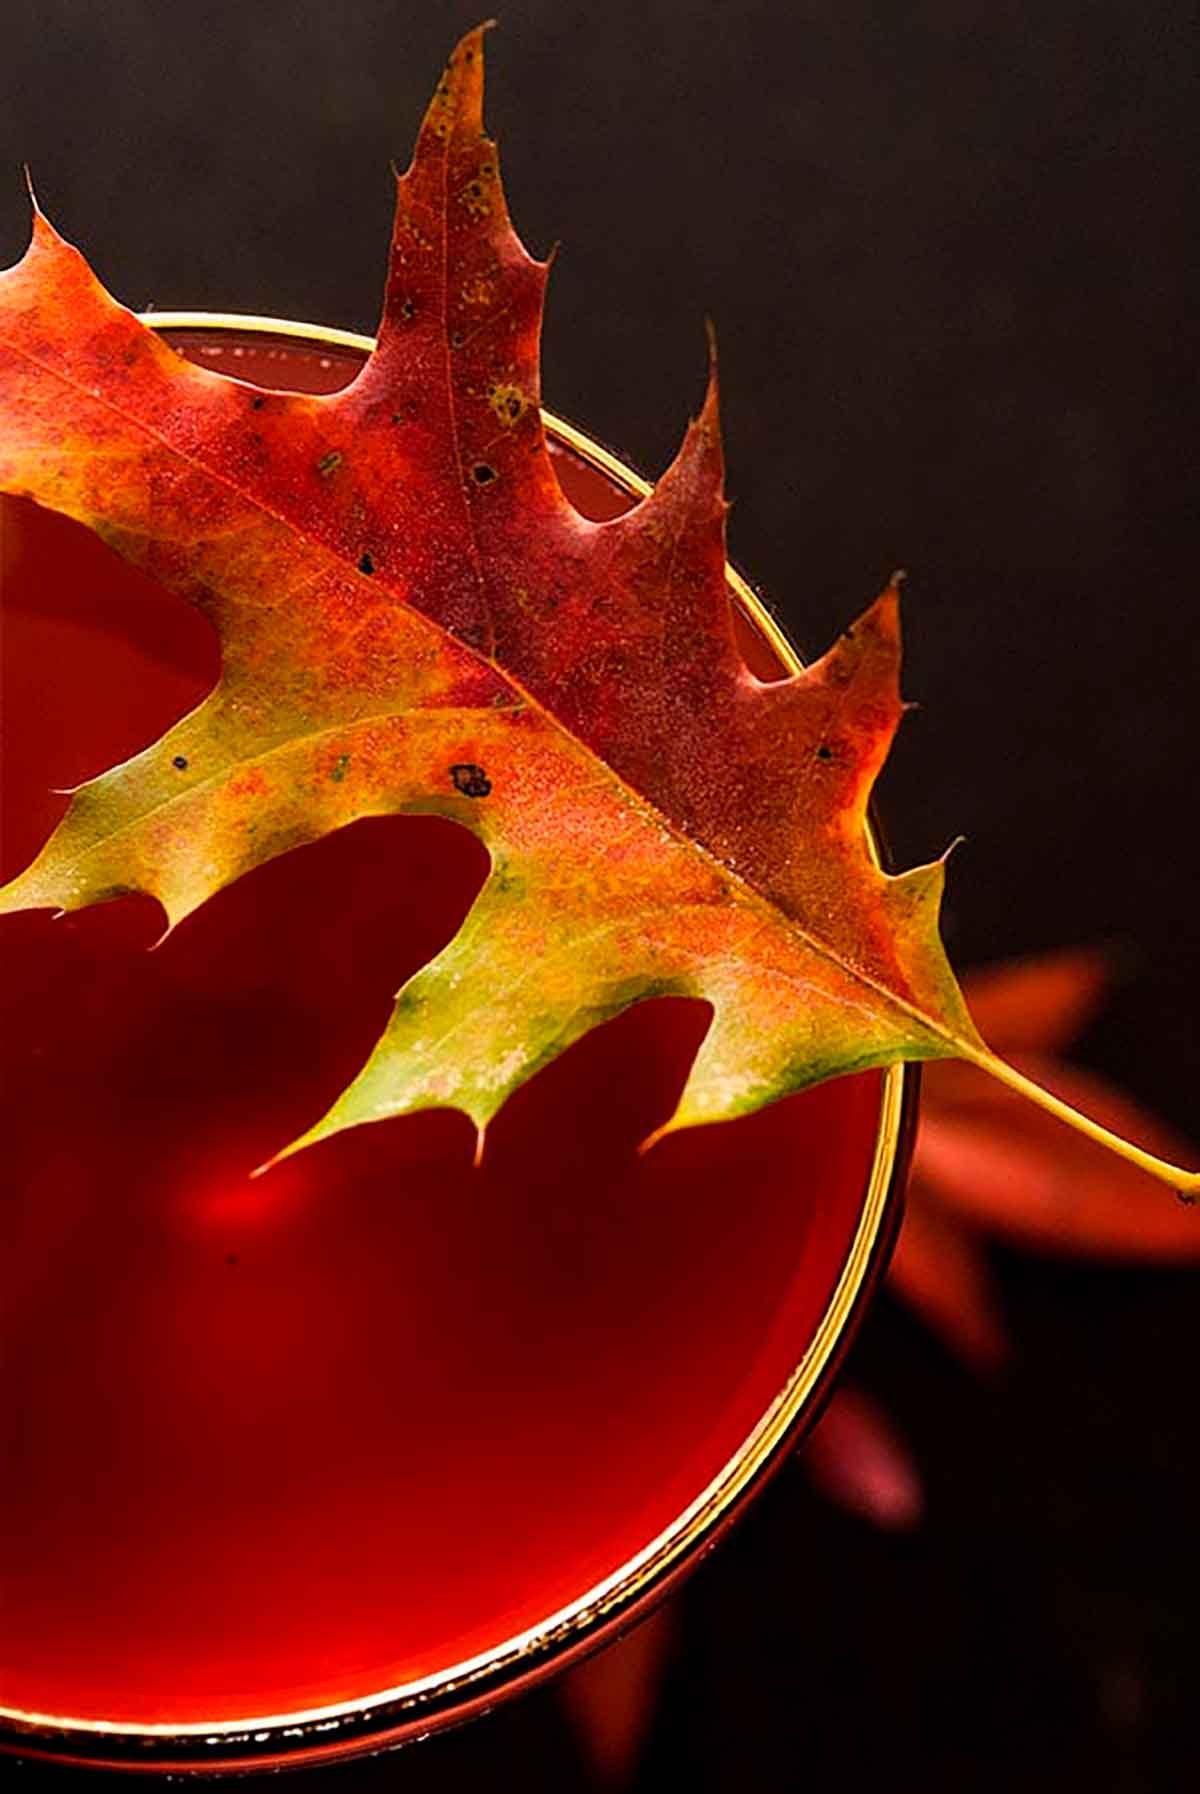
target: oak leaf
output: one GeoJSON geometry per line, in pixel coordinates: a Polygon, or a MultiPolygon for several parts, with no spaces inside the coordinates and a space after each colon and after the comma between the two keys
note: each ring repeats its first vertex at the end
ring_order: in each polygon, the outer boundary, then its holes
{"type": "Polygon", "coordinates": [[[222,676],[208,699],[141,754],[81,786],[43,852],[0,895],[0,909],[74,909],[132,891],[155,896],[173,928],[217,890],[284,851],[368,815],[433,812],[471,829],[489,850],[491,874],[456,938],[401,989],[389,1027],[357,1079],[296,1146],[357,1123],[440,1105],[465,1111],[479,1135],[515,1088],[589,1029],[638,1001],[668,992],[707,999],[713,1019],[667,1129],[732,1117],[829,1076],[900,1060],[964,1055],[1002,1075],[974,1027],[937,938],[942,862],[890,877],[872,857],[866,826],[868,797],[900,719],[898,596],[895,581],[819,661],[792,679],[760,683],[735,647],[726,575],[716,376],[673,464],[644,503],[609,523],[586,522],[563,497],[547,452],[540,411],[538,341],[547,265],[528,256],[508,222],[495,147],[482,130],[482,31],[454,51],[400,181],[382,320],[376,349],[349,388],[330,397],[268,393],[187,364],[108,293],[36,208],[30,250],[0,281],[0,487],[68,514],[211,619],[222,645],[222,676]]]}

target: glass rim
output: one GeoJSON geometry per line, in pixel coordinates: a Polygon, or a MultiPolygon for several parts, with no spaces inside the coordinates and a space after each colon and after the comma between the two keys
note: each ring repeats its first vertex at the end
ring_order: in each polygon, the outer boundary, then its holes
{"type": "MultiPolygon", "coordinates": [[[[0,1704],[0,1747],[28,1758],[107,1769],[196,1773],[296,1767],[388,1748],[474,1716],[597,1649],[642,1618],[681,1581],[783,1463],[822,1408],[870,1294],[884,1272],[899,1225],[904,1180],[915,1124],[919,1066],[900,1063],[883,1068],[875,1148],[853,1239],[821,1319],[795,1369],[741,1445],[713,1478],[668,1525],[616,1570],[569,1603],[488,1650],[414,1680],[355,1699],[232,1720],[136,1724],[17,1710],[0,1704]]],[[[166,309],[138,314],[155,331],[269,336],[365,356],[374,349],[374,337],[341,329],[252,314],[166,309]]],[[[542,408],[546,435],[638,500],[650,494],[652,483],[572,423],[542,408]]],[[[728,559],[725,579],[734,599],[791,674],[805,664],[763,599],[728,559]]],[[[877,865],[886,861],[874,813],[868,820],[868,845],[877,865]]]]}

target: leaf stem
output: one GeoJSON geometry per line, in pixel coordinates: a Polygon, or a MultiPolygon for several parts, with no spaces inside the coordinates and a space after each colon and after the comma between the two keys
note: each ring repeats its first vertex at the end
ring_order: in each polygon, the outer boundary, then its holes
{"type": "Polygon", "coordinates": [[[1191,1204],[1200,1199],[1200,1171],[1188,1171],[1141,1148],[1088,1117],[986,1049],[977,1051],[963,1050],[962,1056],[981,1070],[1056,1117],[1078,1132],[1155,1178],[1171,1186],[1181,1201],[1191,1204]]]}

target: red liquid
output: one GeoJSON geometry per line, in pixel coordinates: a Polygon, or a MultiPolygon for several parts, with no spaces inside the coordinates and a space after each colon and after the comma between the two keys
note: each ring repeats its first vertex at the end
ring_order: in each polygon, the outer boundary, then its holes
{"type": "MultiPolygon", "coordinates": [[[[129,898],[54,922],[45,912],[0,919],[0,1060],[7,1246],[5,1251],[0,1705],[127,1724],[217,1722],[363,1698],[487,1650],[580,1596],[670,1524],[732,1457],[793,1372],[824,1312],[857,1224],[879,1119],[879,1078],[844,1080],[736,1123],[674,1136],[641,1161],[634,1146],[669,1109],[708,1020],[702,1004],[649,1002],[595,1034],[521,1091],[492,1127],[484,1170],[472,1173],[470,1131],[462,1116],[430,1114],[347,1133],[250,1184],[245,1174],[322,1112],[367,1056],[401,981],[451,935],[486,873],[484,854],[468,835],[436,819],[369,820],[276,861],[217,897],[151,954],[161,917],[151,902],[129,898]]],[[[217,672],[208,626],[70,524],[8,500],[3,511],[3,874],[25,865],[66,805],[52,794],[138,750],[205,694],[217,672]]],[[[289,348],[281,361],[223,364],[267,383],[337,384],[347,363],[289,348]]],[[[595,474],[566,468],[595,509],[607,497],[595,474]]]]}

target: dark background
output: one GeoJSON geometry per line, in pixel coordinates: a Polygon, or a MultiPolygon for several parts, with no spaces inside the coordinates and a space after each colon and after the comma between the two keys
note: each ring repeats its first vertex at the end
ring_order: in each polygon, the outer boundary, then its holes
{"type": "MultiPolygon", "coordinates": [[[[545,337],[545,399],[652,475],[669,457],[703,386],[705,313],[720,333],[734,556],[770,597],[802,648],[821,649],[899,563],[907,568],[907,694],[920,700],[884,781],[884,820],[902,861],[928,856],[961,830],[945,929],[956,964],[1099,940],[1122,948],[1129,974],[1078,1054],[1195,1137],[1199,977],[1195,840],[1200,660],[1196,645],[1196,259],[1192,210],[1199,95],[1191,10],[1178,0],[918,3],[511,0],[489,45],[489,123],[500,139],[512,214],[536,252],[560,240],[545,337]]],[[[696,1790],[844,1787],[1163,1790],[1195,1786],[1196,1611],[1195,1275],[1066,1266],[1007,1256],[999,1266],[1020,1362],[1003,1390],[983,1391],[905,1316],[881,1304],[856,1350],[856,1370],[908,1430],[929,1480],[929,1517],[913,1538],[885,1539],[822,1506],[793,1472],[783,1477],[685,1596],[686,1626],[643,1772],[645,1788],[677,1772],[696,1790]]],[[[29,160],[42,205],[126,303],[264,313],[372,329],[392,209],[388,159],[403,161],[445,54],[482,2],[4,0],[0,54],[0,262],[17,258],[28,229],[18,162],[29,160]]],[[[329,1788],[585,1787],[556,1704],[540,1695],[469,1731],[381,1763],[323,1773],[329,1788]]]]}

